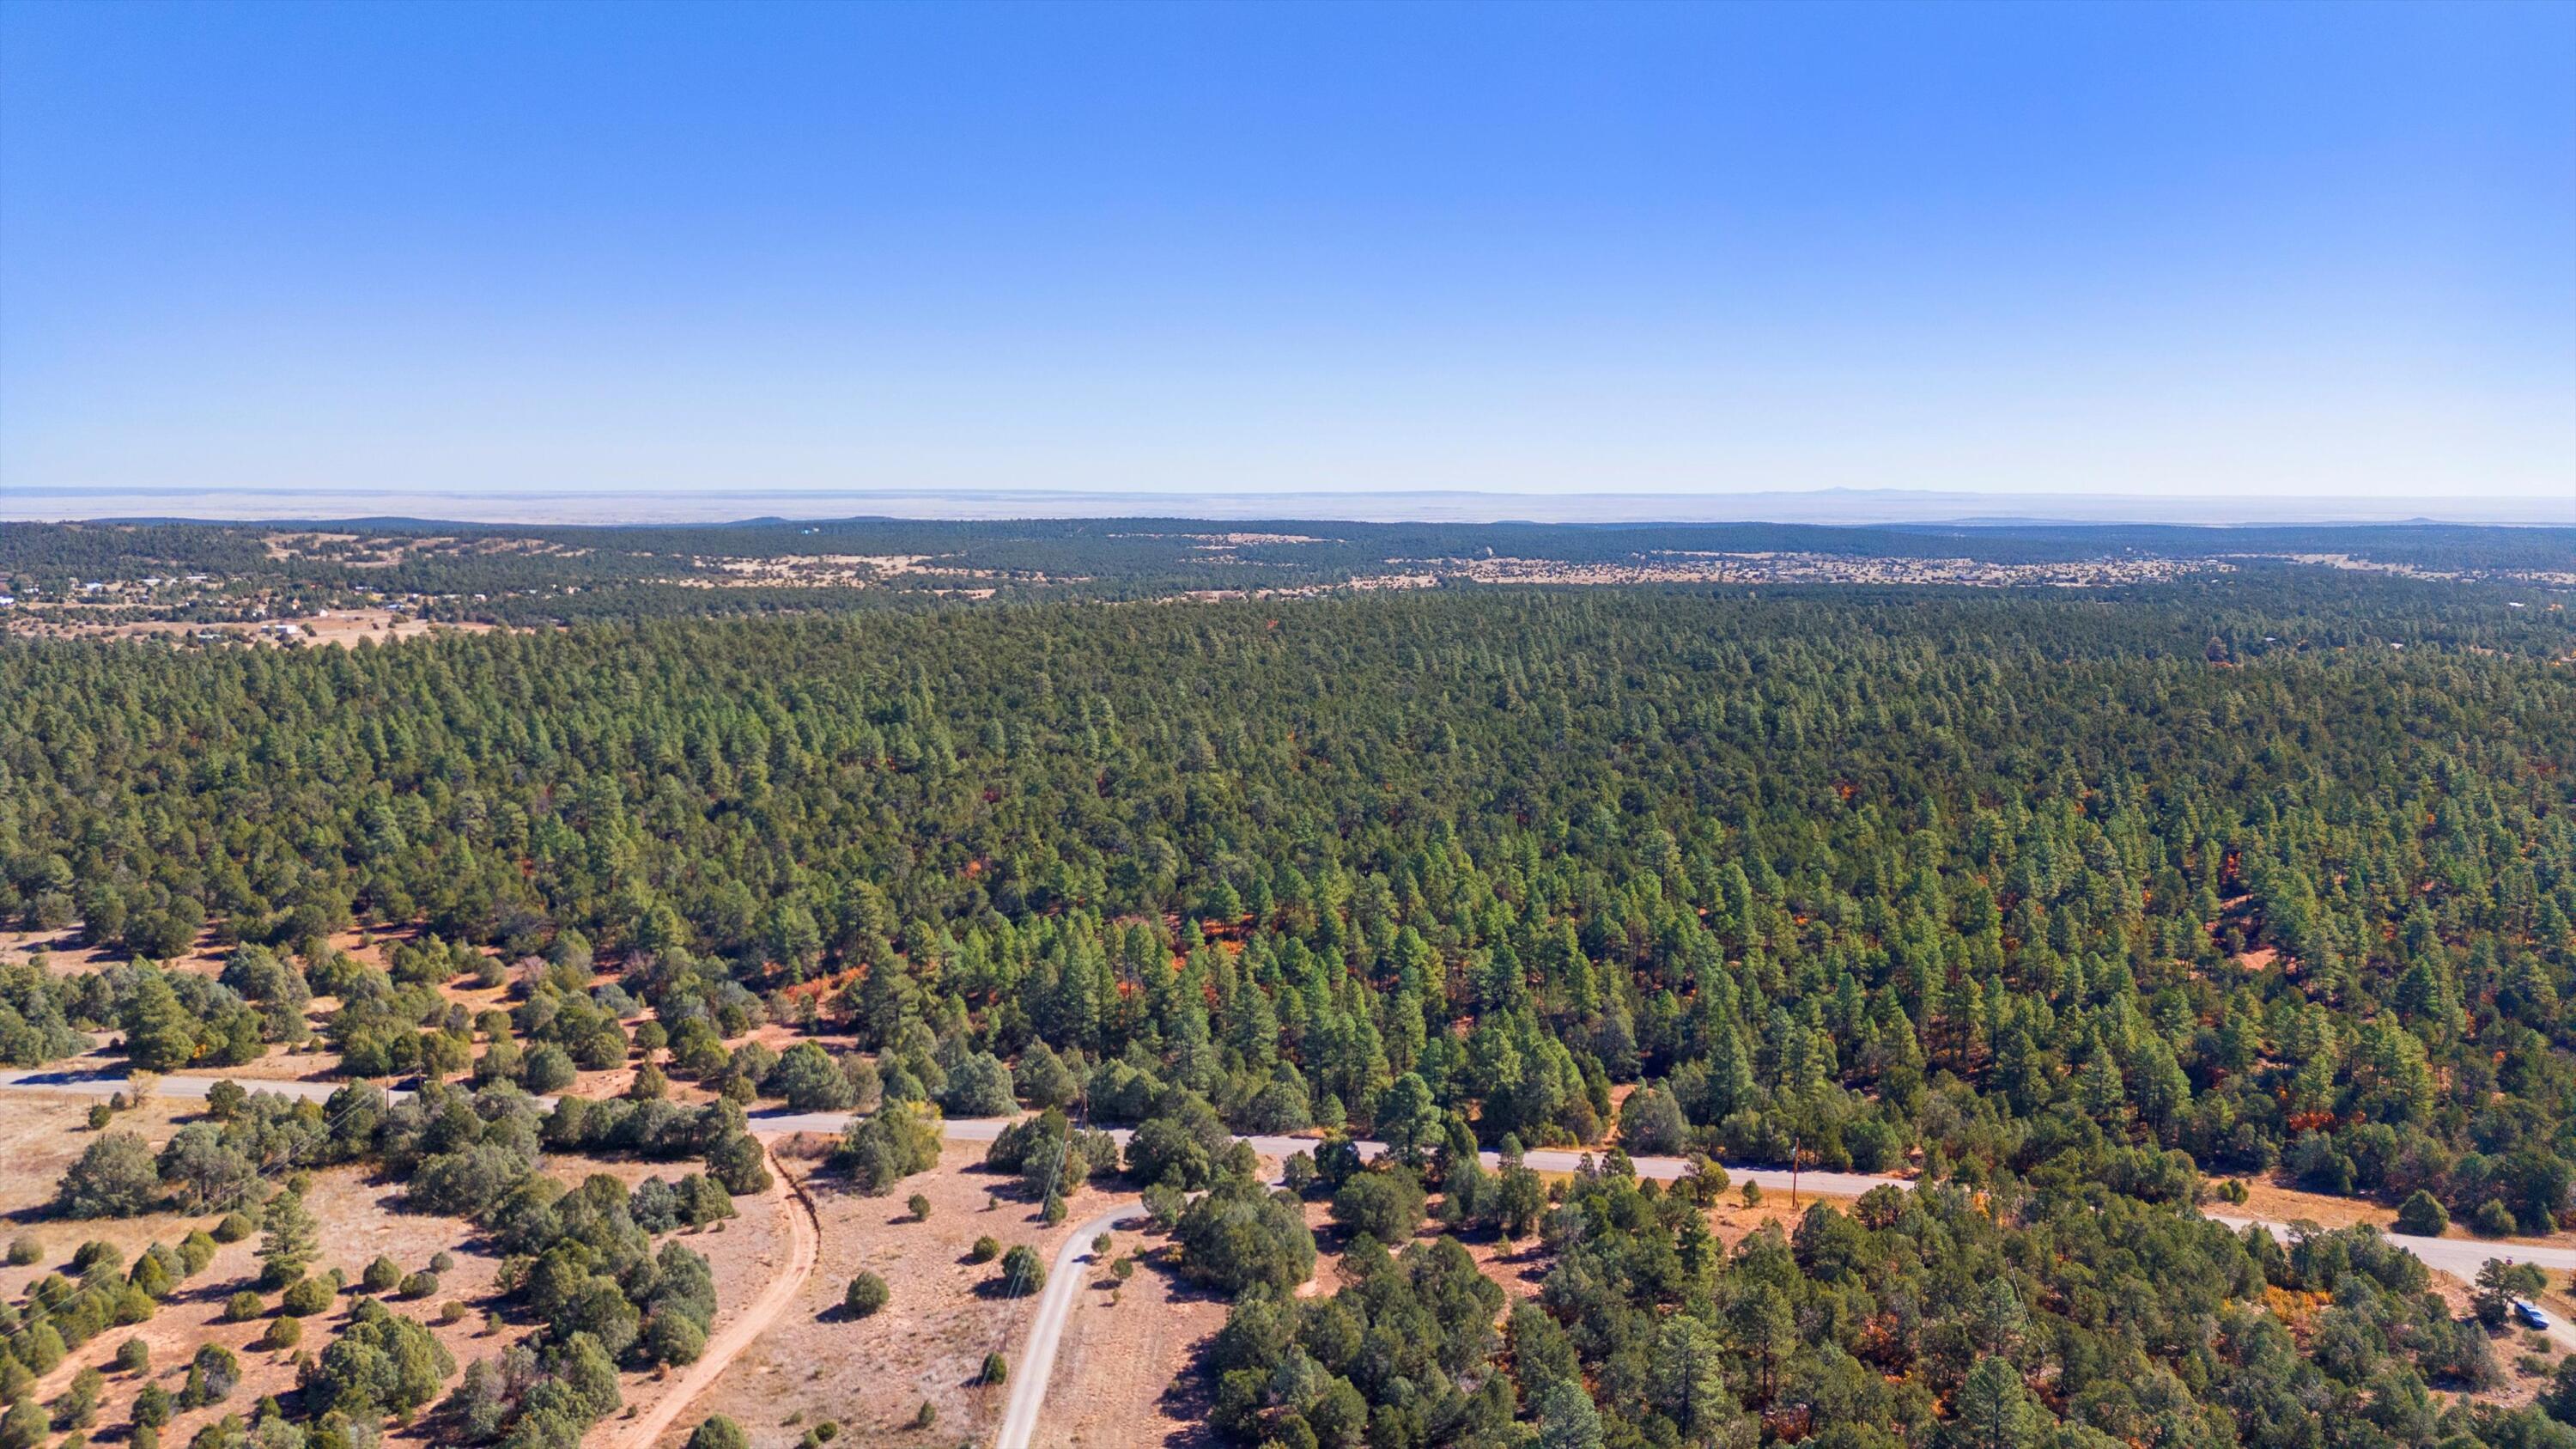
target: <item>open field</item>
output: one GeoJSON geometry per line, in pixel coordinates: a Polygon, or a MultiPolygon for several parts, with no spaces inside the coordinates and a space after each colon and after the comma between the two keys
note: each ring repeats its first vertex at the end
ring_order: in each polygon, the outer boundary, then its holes
{"type": "Polygon", "coordinates": [[[1158,1244],[1159,1239],[1130,1232],[1114,1233],[1110,1258],[1083,1264],[1083,1282],[1065,1328],[1042,1413],[1046,1443],[1095,1449],[1132,1445],[1179,1445],[1205,1442],[1188,1374],[1207,1339],[1223,1326],[1229,1310],[1223,1298],[1182,1280],[1169,1266],[1165,1252],[1148,1256],[1122,1287],[1108,1269],[1109,1260],[1158,1244]]]}
{"type": "MultiPolygon", "coordinates": [[[[1034,1300],[998,1293],[999,1265],[967,1262],[974,1240],[988,1234],[1007,1247],[1025,1242],[1050,1257],[1071,1227],[1047,1228],[1032,1206],[1007,1196],[987,1205],[1008,1180],[980,1172],[983,1146],[951,1143],[936,1170],[909,1178],[887,1197],[863,1197],[820,1164],[821,1143],[809,1138],[782,1143],[777,1154],[788,1172],[800,1174],[817,1209],[822,1235],[819,1268],[776,1323],[656,1442],[670,1449],[709,1413],[724,1413],[742,1425],[755,1449],[792,1445],[812,1426],[830,1420],[841,1425],[840,1445],[945,1444],[987,1434],[1004,1393],[976,1382],[986,1353],[1002,1351],[1015,1368],[1034,1300]],[[864,1269],[886,1278],[889,1306],[865,1320],[850,1320],[840,1305],[850,1278],[864,1269]],[[910,1426],[924,1401],[937,1410],[937,1430],[926,1439],[910,1426]],[[916,1192],[931,1200],[927,1221],[913,1221],[905,1202],[916,1192]]],[[[1071,1198],[1070,1225],[1105,1195],[1087,1189],[1071,1198]]]]}
{"type": "Polygon", "coordinates": [[[481,622],[429,621],[407,612],[381,608],[336,609],[312,616],[244,622],[207,622],[173,619],[119,621],[92,616],[107,611],[94,605],[22,605],[6,618],[5,632],[19,637],[62,639],[82,638],[157,639],[170,642],[247,643],[276,647],[323,644],[347,647],[364,640],[387,642],[445,634],[489,632],[496,626],[481,622]]]}
{"type": "MultiPolygon", "coordinates": [[[[2204,1205],[2209,1211],[2279,1222],[2311,1221],[2330,1229],[2365,1223],[2394,1234],[2396,1210],[2367,1199],[2338,1197],[2297,1188],[2274,1179],[2247,1179],[2248,1200],[2240,1209],[2213,1201],[2204,1205]]],[[[2515,1235],[2493,1238],[2481,1237],[2456,1220],[2439,1236],[2446,1241],[2491,1245],[2498,1257],[2509,1257],[2517,1247],[2576,1249],[2576,1230],[2565,1229],[2545,1235],[2515,1235]]]]}
{"type": "MultiPolygon", "coordinates": [[[[320,1226],[316,1274],[339,1269],[354,1286],[366,1264],[381,1253],[412,1272],[443,1251],[453,1260],[435,1291],[417,1300],[386,1298],[393,1311],[426,1323],[463,1368],[518,1341],[538,1325],[515,1316],[487,1329],[486,1313],[500,1309],[500,1262],[472,1225],[456,1218],[405,1210],[402,1183],[355,1166],[314,1170],[305,1200],[320,1226]],[[440,1308],[451,1301],[464,1305],[456,1322],[441,1324],[440,1308]]],[[[223,1321],[226,1298],[257,1283],[257,1234],[221,1247],[208,1267],[179,1287],[146,1324],[108,1330],[74,1350],[36,1385],[39,1397],[55,1396],[83,1367],[111,1368],[118,1345],[136,1336],[151,1348],[152,1375],[175,1393],[197,1346],[215,1342],[235,1352],[243,1369],[239,1388],[222,1403],[178,1414],[164,1430],[164,1443],[185,1443],[203,1424],[295,1388],[295,1352],[254,1348],[275,1315],[276,1294],[263,1293],[271,1312],[245,1323],[223,1321]]],[[[34,1265],[0,1267],[0,1293],[14,1299],[46,1272],[64,1271],[81,1242],[112,1243],[129,1263],[153,1242],[175,1243],[194,1228],[210,1228],[219,1216],[158,1213],[132,1218],[73,1221],[47,1215],[57,1178],[93,1138],[85,1123],[95,1096],[13,1095],[0,1120],[0,1152],[11,1165],[0,1177],[0,1209],[10,1237],[31,1237],[42,1249],[34,1265]]],[[[711,1343],[750,1309],[787,1254],[784,1188],[735,1200],[739,1217],[684,1238],[711,1265],[720,1304],[711,1343]]],[[[603,1172],[630,1186],[648,1176],[674,1177],[691,1166],[556,1155],[544,1170],[569,1185],[603,1172]]],[[[137,1132],[156,1147],[204,1109],[200,1101],[169,1097],[117,1115],[113,1129],[137,1132]]],[[[111,1371],[101,1403],[94,1440],[119,1436],[146,1376],[111,1371]]],[[[678,1375],[629,1372],[622,1383],[627,1419],[648,1413],[680,1384],[678,1375]]],[[[302,1349],[317,1352],[344,1323],[355,1296],[345,1293],[331,1311],[306,1321],[302,1349]]],[[[424,1421],[390,1431],[394,1443],[427,1444],[433,1429],[424,1421]]],[[[613,1416],[593,1433],[607,1436],[623,1419],[613,1416]]]]}
{"type": "MultiPolygon", "coordinates": [[[[399,1201],[403,1185],[356,1167],[315,1171],[305,1200],[320,1226],[316,1274],[341,1269],[353,1286],[369,1260],[386,1254],[408,1271],[423,1269],[441,1251],[454,1259],[435,1292],[420,1300],[386,1299],[395,1311],[428,1324],[461,1365],[497,1351],[524,1332],[524,1324],[487,1335],[482,1315],[492,1304],[500,1260],[478,1246],[476,1230],[458,1219],[404,1211],[399,1201]],[[454,1324],[438,1325],[438,1308],[452,1299],[468,1310],[454,1324]]],[[[257,1283],[259,1238],[255,1235],[222,1246],[208,1267],[177,1289],[146,1324],[108,1330],[74,1350],[36,1385],[40,1398],[58,1394],[84,1366],[111,1369],[99,1413],[101,1425],[123,1426],[146,1376],[113,1372],[112,1359],[124,1339],[137,1336],[150,1346],[153,1376],[175,1393],[197,1346],[212,1342],[234,1351],[243,1369],[239,1388],[222,1403],[177,1414],[163,1431],[165,1442],[185,1443],[203,1424],[295,1387],[294,1352],[254,1348],[274,1315],[276,1294],[263,1294],[273,1312],[243,1323],[222,1321],[226,1298],[257,1283]]],[[[85,1117],[93,1098],[13,1099],[0,1135],[11,1169],[0,1177],[0,1205],[13,1221],[12,1234],[34,1237],[45,1249],[37,1265],[0,1270],[0,1291],[18,1299],[37,1276],[66,1269],[74,1248],[91,1239],[115,1244],[129,1263],[151,1242],[175,1243],[193,1229],[211,1226],[218,1217],[160,1213],[134,1218],[79,1221],[35,1216],[49,1203],[57,1177],[91,1140],[85,1117]]],[[[198,1102],[156,1100],[116,1118],[114,1130],[136,1131],[157,1146],[203,1108],[198,1102]]],[[[330,1312],[305,1322],[304,1345],[317,1349],[344,1320],[355,1296],[345,1294],[330,1312]]],[[[392,1436],[426,1443],[417,1431],[392,1436]]]]}

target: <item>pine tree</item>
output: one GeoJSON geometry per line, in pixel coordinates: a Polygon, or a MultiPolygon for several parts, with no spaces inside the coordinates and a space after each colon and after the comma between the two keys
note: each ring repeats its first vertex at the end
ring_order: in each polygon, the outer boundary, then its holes
{"type": "Polygon", "coordinates": [[[318,1224],[298,1193],[283,1191],[269,1202],[263,1212],[263,1233],[259,1256],[263,1269],[263,1280],[272,1287],[280,1287],[300,1279],[318,1251],[318,1224]]]}
{"type": "Polygon", "coordinates": [[[1956,1424],[1962,1449],[2030,1449],[2040,1441],[2043,1417],[2011,1362],[1998,1356],[1979,1359],[1962,1384],[1956,1403],[1956,1424]]]}

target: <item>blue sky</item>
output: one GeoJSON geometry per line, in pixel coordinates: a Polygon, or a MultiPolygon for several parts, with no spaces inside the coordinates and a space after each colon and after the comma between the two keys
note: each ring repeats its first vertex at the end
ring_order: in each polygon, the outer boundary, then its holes
{"type": "Polygon", "coordinates": [[[0,5],[0,487],[688,491],[795,488],[1709,492],[1845,487],[2194,494],[2576,497],[2576,6],[1245,6],[0,5]]]}

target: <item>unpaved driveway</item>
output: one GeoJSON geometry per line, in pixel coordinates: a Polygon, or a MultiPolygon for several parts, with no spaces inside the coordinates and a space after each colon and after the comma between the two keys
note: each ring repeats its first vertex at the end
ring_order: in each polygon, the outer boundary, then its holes
{"type": "Polygon", "coordinates": [[[711,1340],[698,1360],[644,1413],[630,1420],[608,1420],[592,1435],[601,1449],[648,1449],[795,1298],[814,1269],[818,1256],[820,1239],[815,1211],[801,1184],[792,1180],[774,1156],[767,1156],[773,1187],[762,1196],[785,1199],[780,1205],[790,1234],[789,1263],[756,1300],[711,1340]]]}

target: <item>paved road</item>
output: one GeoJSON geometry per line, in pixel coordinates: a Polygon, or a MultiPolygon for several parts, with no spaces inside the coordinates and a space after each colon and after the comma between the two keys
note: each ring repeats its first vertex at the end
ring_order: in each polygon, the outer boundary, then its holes
{"type": "MultiPolygon", "coordinates": [[[[858,1113],[794,1113],[774,1111],[750,1114],[749,1125],[755,1133],[814,1132],[838,1135],[858,1113]]],[[[1795,1175],[1800,1191],[1851,1198],[1882,1184],[1908,1185],[1906,1179],[1873,1175],[1806,1170],[1795,1175]]],[[[992,1141],[1014,1118],[963,1118],[943,1121],[943,1133],[952,1141],[992,1141]]],[[[1237,1137],[1262,1154],[1282,1159],[1301,1151],[1311,1152],[1319,1145],[1315,1138],[1248,1135],[1237,1137]]],[[[1589,1153],[1535,1148],[1524,1153],[1524,1164],[1537,1171],[1571,1173],[1589,1153]]],[[[1727,1166],[1731,1182],[1756,1181],[1768,1190],[1788,1190],[1793,1176],[1787,1169],[1727,1166]]],[[[1684,1176],[1690,1166],[1684,1158],[1640,1157],[1632,1159],[1638,1176],[1668,1181],[1684,1176]]],[[[1381,1143],[1362,1141],[1356,1144],[1363,1158],[1372,1159],[1386,1151],[1381,1143]]],[[[1487,1168],[1500,1167],[1500,1156],[1491,1150],[1479,1154],[1487,1168]]],[[[1130,1134],[1127,1128],[1112,1128],[1108,1134],[1123,1146],[1130,1134]]]]}
{"type": "MultiPolygon", "coordinates": [[[[53,1069],[38,1069],[0,1072],[0,1086],[104,1098],[126,1090],[130,1082],[123,1076],[53,1069]]],[[[325,1100],[343,1084],[299,1081],[269,1081],[189,1075],[173,1075],[153,1079],[153,1095],[203,1099],[219,1080],[235,1080],[251,1092],[267,1091],[293,1097],[325,1100]]],[[[398,1091],[393,1096],[409,1095],[398,1091]]]]}
{"type": "Polygon", "coordinates": [[[1090,1257],[1092,1240],[1118,1226],[1142,1220],[1145,1215],[1140,1201],[1130,1200],[1078,1226],[1056,1256],[1020,1363],[1012,1369],[1009,1398],[995,1445],[997,1449],[1029,1449],[1048,1387],[1064,1324],[1086,1276],[1074,1270],[1090,1257]]]}
{"type": "MultiPolygon", "coordinates": [[[[2468,1239],[2428,1238],[2390,1233],[2389,1240],[2413,1252],[2432,1267],[2469,1279],[2487,1259],[2503,1257],[2561,1270],[2576,1270],[2576,1248],[2468,1239]]],[[[23,1089],[105,1096],[126,1089],[124,1077],[39,1070],[0,1072],[0,1089],[23,1089]]],[[[838,1135],[860,1114],[769,1111],[749,1114],[749,1125],[756,1134],[775,1135],[804,1131],[838,1135]]],[[[1800,1190],[1850,1198],[1882,1184],[1910,1187],[1906,1178],[1805,1170],[1796,1176],[1800,1190]]],[[[959,1118],[942,1122],[944,1136],[954,1141],[989,1142],[1014,1118],[959,1118]]],[[[340,1083],[238,1079],[248,1089],[325,1100],[340,1083]]],[[[220,1078],[196,1075],[158,1077],[153,1087],[155,1095],[202,1098],[220,1078]]],[[[1281,1158],[1316,1147],[1314,1138],[1253,1135],[1240,1137],[1262,1154],[1281,1158]]],[[[1527,1166],[1540,1171],[1572,1172],[1586,1153],[1530,1149],[1523,1158],[1527,1166]]],[[[1638,1176],[1671,1181],[1689,1170],[1685,1159],[1649,1156],[1632,1159],[1638,1176]]],[[[1784,1169],[1728,1166],[1731,1181],[1756,1181],[1771,1189],[1788,1189],[1792,1174],[1784,1169]]],[[[2278,1235],[2291,1231],[2288,1224],[2212,1213],[2209,1217],[2240,1229],[2260,1221],[2278,1235]]],[[[1356,1144],[1365,1159],[1383,1154],[1383,1144],[1364,1141],[1356,1144]]],[[[1499,1166],[1497,1153],[1480,1154],[1487,1167],[1499,1166]]],[[[1130,1133],[1120,1127],[1108,1134],[1123,1144],[1130,1133]]],[[[408,1094],[397,1089],[388,1094],[397,1098],[408,1094]]]]}
{"type": "MultiPolygon", "coordinates": [[[[2576,1270],[2576,1249],[2515,1242],[2487,1242],[2471,1239],[2432,1238],[2384,1232],[2387,1240],[2412,1252],[2430,1267],[2472,1281],[2484,1263],[2492,1259],[2530,1263],[2557,1270],[2576,1270]]],[[[2288,1232],[2287,1224],[2209,1213],[2211,1219],[2239,1229],[2260,1223],[2278,1236],[2288,1232]]]]}
{"type": "MultiPolygon", "coordinates": [[[[2391,1233],[2386,1236],[2438,1269],[2468,1278],[2489,1258],[2504,1257],[2561,1270],[2576,1270],[2576,1249],[2521,1243],[2421,1237],[2391,1233]]],[[[22,1089],[106,1096],[126,1089],[124,1077],[71,1072],[36,1070],[0,1072],[0,1089],[22,1089]]],[[[776,1135],[802,1131],[839,1135],[861,1113],[765,1111],[748,1114],[749,1125],[755,1134],[776,1135]]],[[[1911,1186],[1904,1178],[1804,1170],[1796,1176],[1799,1188],[1828,1196],[1851,1197],[1883,1184],[1911,1186]]],[[[991,1142],[1014,1118],[958,1118],[943,1121],[943,1134],[952,1141],[991,1142]]],[[[269,1091],[321,1100],[336,1090],[339,1083],[237,1079],[251,1091],[269,1091]]],[[[172,1074],[155,1080],[155,1095],[203,1098],[220,1077],[172,1074]]],[[[1310,1138],[1256,1135],[1240,1137],[1264,1155],[1282,1158],[1318,1145],[1310,1138]]],[[[1540,1171],[1572,1172],[1586,1153],[1530,1149],[1523,1158],[1527,1166],[1540,1171]]],[[[1689,1170],[1685,1159],[1649,1156],[1632,1159],[1638,1176],[1671,1181],[1689,1170]]],[[[1789,1188],[1792,1175],[1784,1169],[1728,1166],[1731,1181],[1758,1181],[1768,1190],[1789,1188]]],[[[2213,1219],[2241,1229],[2260,1220],[2212,1213],[2213,1219]]],[[[1385,1151],[1381,1143],[1358,1142],[1362,1157],[1373,1158],[1385,1151]]],[[[2289,1224],[2263,1221],[2277,1235],[2289,1232],[2289,1224]]],[[[1499,1166],[1497,1153],[1480,1154],[1487,1167],[1499,1166]]],[[[1120,1127],[1108,1134],[1123,1144],[1130,1133],[1120,1127]]],[[[388,1094],[396,1098],[409,1094],[397,1089],[388,1094]]]]}
{"type": "MultiPolygon", "coordinates": [[[[2472,1283],[2485,1263],[2495,1259],[2533,1264],[2557,1271],[2576,1271],[2576,1249],[2515,1242],[2486,1242],[2470,1239],[2431,1238],[2384,1232],[2389,1241],[2410,1251],[2429,1267],[2472,1283]]],[[[2548,1334],[2570,1352],[2576,1352],[2576,1325],[2561,1315],[2552,1314],[2548,1334]]],[[[2239,1229],[2255,1225],[2259,1220],[2208,1213],[2211,1219],[2239,1229]]],[[[2289,1234],[2285,1224],[2263,1222],[2277,1237],[2289,1234]]]]}
{"type": "MultiPolygon", "coordinates": [[[[1086,1225],[1066,1246],[1041,1306],[1039,1326],[1032,1332],[1030,1358],[1013,1377],[1011,1407],[1005,1421],[1003,1449],[1022,1449],[1034,1424],[1066,1310],[1074,1299],[1066,1268],[1102,1227],[1086,1225]],[[1010,1438],[1011,1424],[1026,1413],[1019,1439],[1010,1438]]],[[[2576,1271],[2576,1249],[2518,1243],[2392,1235],[2388,1238],[2440,1271],[2471,1280],[2486,1260],[2500,1257],[2564,1271],[2576,1271]]],[[[123,1077],[40,1070],[0,1073],[0,1090],[23,1089],[106,1096],[125,1089],[123,1077]]],[[[749,1125],[756,1134],[775,1135],[804,1131],[838,1135],[859,1114],[770,1111],[750,1114],[749,1125]]],[[[1816,1171],[1796,1175],[1800,1190],[1848,1198],[1883,1184],[1910,1187],[1908,1179],[1816,1171]]],[[[943,1134],[952,1141],[990,1142],[1012,1118],[968,1118],[943,1121],[943,1134]]],[[[191,1075],[159,1077],[153,1088],[156,1095],[202,1098],[219,1078],[191,1075]]],[[[248,1089],[327,1099],[338,1083],[242,1081],[248,1089]]],[[[1259,1153],[1280,1158],[1315,1147],[1313,1138],[1243,1136],[1259,1153]]],[[[1539,1171],[1575,1171],[1585,1153],[1531,1149],[1524,1164],[1539,1171]]],[[[1768,1190],[1787,1190],[1792,1174],[1782,1169],[1729,1166],[1730,1180],[1759,1182],[1768,1190]]],[[[1689,1170],[1686,1160],[1669,1157],[1633,1158],[1638,1176],[1670,1181],[1689,1170]]],[[[2212,1214],[2212,1219],[2240,1229],[2258,1223],[2284,1238],[2292,1231],[2289,1224],[2212,1214]]],[[[2576,1326],[2554,1321],[2552,1332],[2576,1349],[2576,1326]]],[[[1363,1157],[1373,1158],[1385,1151],[1381,1143],[1357,1143],[1363,1157]]],[[[1488,1167],[1499,1165],[1497,1153],[1480,1154],[1488,1167]]],[[[1127,1129],[1112,1129],[1111,1135],[1124,1144],[1127,1129]]]]}

